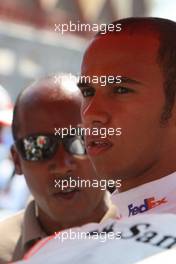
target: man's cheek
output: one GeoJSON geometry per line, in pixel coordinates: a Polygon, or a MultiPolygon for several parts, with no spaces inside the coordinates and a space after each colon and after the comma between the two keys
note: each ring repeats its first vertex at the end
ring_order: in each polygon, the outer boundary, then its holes
{"type": "Polygon", "coordinates": [[[39,173],[37,174],[34,173],[32,174],[26,170],[24,173],[27,184],[29,188],[32,193],[34,192],[38,193],[37,192],[41,193],[42,191],[43,189],[44,191],[44,183],[40,176],[42,176],[42,172],[41,171],[39,175],[39,173]]]}

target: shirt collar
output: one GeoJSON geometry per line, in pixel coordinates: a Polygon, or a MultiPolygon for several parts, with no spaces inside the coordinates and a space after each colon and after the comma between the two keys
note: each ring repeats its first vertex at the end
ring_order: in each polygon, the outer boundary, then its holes
{"type": "Polygon", "coordinates": [[[46,234],[40,225],[36,216],[35,211],[35,202],[33,199],[28,205],[25,211],[23,224],[22,229],[22,243],[23,247],[24,247],[30,244],[30,245],[35,243],[38,240],[47,236],[46,234]]]}
{"type": "Polygon", "coordinates": [[[112,202],[117,206],[120,213],[119,217],[124,217],[136,215],[142,213],[176,213],[175,195],[176,183],[176,171],[174,173],[154,181],[141,185],[137,187],[124,192],[120,193],[116,190],[111,197],[112,202]]]}

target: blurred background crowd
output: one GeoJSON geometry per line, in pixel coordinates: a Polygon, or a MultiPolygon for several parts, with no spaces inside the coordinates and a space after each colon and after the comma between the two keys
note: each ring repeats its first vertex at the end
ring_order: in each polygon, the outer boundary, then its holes
{"type": "Polygon", "coordinates": [[[72,23],[97,24],[108,23],[121,18],[137,16],[154,16],[172,19],[176,22],[176,15],[175,11],[176,1],[159,0],[78,0],[0,0],[0,219],[23,208],[29,198],[30,193],[26,185],[23,177],[15,174],[12,160],[10,154],[10,147],[13,142],[11,134],[11,126],[13,106],[16,98],[19,92],[33,81],[47,74],[57,72],[66,72],[79,75],[81,59],[86,46],[94,32],[79,31],[60,33],[55,31],[55,24],[66,24],[72,21],[72,23]]]}

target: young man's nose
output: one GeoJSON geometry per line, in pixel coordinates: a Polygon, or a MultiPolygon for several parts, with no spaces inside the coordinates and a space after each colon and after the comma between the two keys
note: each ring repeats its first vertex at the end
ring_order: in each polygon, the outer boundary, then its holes
{"type": "Polygon", "coordinates": [[[95,97],[93,97],[85,107],[83,105],[82,112],[82,117],[83,121],[86,126],[94,126],[94,124],[98,124],[107,125],[108,124],[110,120],[110,116],[106,108],[104,103],[99,103],[100,100],[96,99],[96,95],[95,97]]]}

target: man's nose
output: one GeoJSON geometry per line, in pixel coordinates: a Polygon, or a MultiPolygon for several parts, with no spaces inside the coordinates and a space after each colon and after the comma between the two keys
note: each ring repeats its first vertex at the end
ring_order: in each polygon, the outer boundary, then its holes
{"type": "Polygon", "coordinates": [[[109,123],[110,119],[110,115],[103,99],[99,95],[99,99],[97,95],[92,98],[91,99],[84,107],[84,103],[83,102],[82,112],[82,116],[83,122],[85,125],[86,126],[91,126],[97,124],[106,125],[109,123]]]}
{"type": "Polygon", "coordinates": [[[64,144],[60,144],[60,145],[55,155],[51,161],[50,165],[50,169],[51,167],[53,168],[53,172],[60,174],[67,174],[72,172],[75,171],[76,167],[76,163],[74,158],[71,154],[66,151],[63,145],[64,144]]]}

